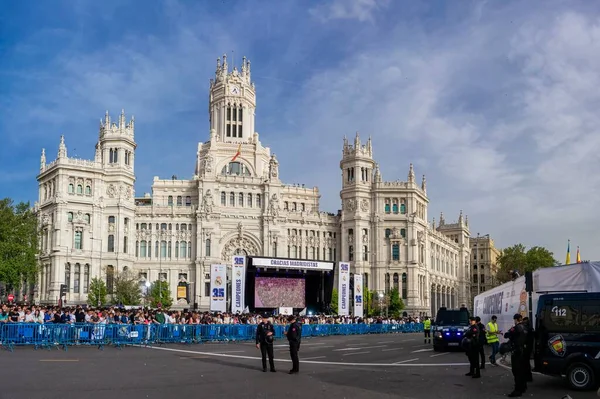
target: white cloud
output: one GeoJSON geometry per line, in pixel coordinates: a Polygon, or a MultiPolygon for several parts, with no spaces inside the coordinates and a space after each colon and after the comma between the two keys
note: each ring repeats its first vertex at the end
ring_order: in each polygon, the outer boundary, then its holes
{"type": "Polygon", "coordinates": [[[333,0],[324,4],[320,5],[309,10],[311,15],[323,22],[334,20],[357,20],[361,22],[373,22],[375,17],[374,14],[379,10],[387,8],[390,4],[390,0],[333,0]]]}

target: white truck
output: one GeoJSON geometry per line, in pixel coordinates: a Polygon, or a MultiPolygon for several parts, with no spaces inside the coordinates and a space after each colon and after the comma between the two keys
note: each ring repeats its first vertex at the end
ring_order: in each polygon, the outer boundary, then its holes
{"type": "MultiPolygon", "coordinates": [[[[533,289],[531,314],[533,315],[532,326],[536,325],[535,317],[539,296],[546,293],[571,292],[600,292],[600,262],[585,262],[575,264],[539,269],[533,272],[533,289]]],[[[492,315],[496,315],[499,328],[502,332],[508,331],[514,324],[513,316],[518,313],[525,317],[530,315],[528,295],[525,288],[525,275],[514,280],[477,295],[474,301],[474,316],[479,316],[485,326],[489,321],[492,315]]]]}

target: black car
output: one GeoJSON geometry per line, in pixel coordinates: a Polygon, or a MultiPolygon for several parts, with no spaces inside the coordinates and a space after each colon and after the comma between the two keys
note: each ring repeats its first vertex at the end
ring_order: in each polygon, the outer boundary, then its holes
{"type": "Polygon", "coordinates": [[[444,351],[453,348],[460,348],[462,339],[464,338],[464,334],[469,325],[469,319],[470,315],[468,309],[464,307],[457,309],[448,309],[445,307],[441,307],[438,311],[431,330],[433,337],[433,347],[434,351],[444,351]]]}

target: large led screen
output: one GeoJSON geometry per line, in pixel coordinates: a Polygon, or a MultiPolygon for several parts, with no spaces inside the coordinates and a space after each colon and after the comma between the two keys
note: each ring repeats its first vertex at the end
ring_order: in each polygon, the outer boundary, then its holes
{"type": "Polygon", "coordinates": [[[300,278],[257,277],[255,279],[255,308],[277,308],[282,307],[305,308],[305,280],[300,278]]]}

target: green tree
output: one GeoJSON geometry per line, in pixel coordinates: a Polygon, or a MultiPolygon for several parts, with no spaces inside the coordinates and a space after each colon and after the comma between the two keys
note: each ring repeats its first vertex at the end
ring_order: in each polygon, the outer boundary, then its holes
{"type": "Polygon", "coordinates": [[[160,303],[162,308],[169,308],[172,304],[171,291],[170,293],[168,282],[164,281],[160,281],[156,280],[151,286],[149,290],[148,297],[151,307],[157,308],[160,303]]]}
{"type": "Polygon", "coordinates": [[[89,305],[95,307],[99,306],[103,306],[107,304],[107,288],[105,282],[101,279],[96,277],[91,280],[88,292],[88,297],[87,301],[89,305]]]}
{"type": "Polygon", "coordinates": [[[499,285],[512,280],[511,271],[517,271],[522,275],[528,271],[533,271],[542,268],[557,266],[559,263],[554,257],[552,252],[543,247],[535,246],[527,250],[523,244],[518,244],[504,249],[497,261],[499,266],[496,278],[499,285]]]}
{"type": "MultiPolygon", "coordinates": [[[[20,288],[24,285],[29,287],[35,283],[38,269],[37,264],[38,240],[39,234],[37,218],[29,203],[19,203],[15,205],[11,199],[5,198],[0,201],[0,283],[4,284],[9,292],[20,288]]],[[[51,248],[44,248],[44,251],[51,250],[51,248]]]]}
{"type": "Polygon", "coordinates": [[[114,279],[114,290],[113,299],[114,303],[127,306],[130,305],[140,305],[142,296],[138,278],[134,273],[129,270],[127,270],[117,274],[114,279]]]}
{"type": "Polygon", "coordinates": [[[392,317],[399,317],[402,311],[405,307],[403,301],[400,297],[400,294],[398,288],[393,288],[388,294],[387,303],[388,301],[388,314],[392,317]]]}
{"type": "Polygon", "coordinates": [[[373,291],[365,291],[364,302],[364,307],[365,305],[364,311],[366,316],[371,316],[375,315],[378,311],[376,307],[376,303],[374,301],[375,296],[376,298],[376,293],[373,291]]]}
{"type": "Polygon", "coordinates": [[[338,289],[333,287],[331,301],[330,306],[332,314],[338,315],[338,304],[339,298],[338,289]]]}

